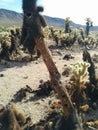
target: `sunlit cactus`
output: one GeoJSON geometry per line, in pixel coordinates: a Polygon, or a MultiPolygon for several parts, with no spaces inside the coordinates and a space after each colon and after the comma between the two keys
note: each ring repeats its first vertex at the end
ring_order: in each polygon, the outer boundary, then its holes
{"type": "Polygon", "coordinates": [[[45,38],[49,38],[50,34],[51,36],[51,31],[49,27],[50,26],[45,26],[47,27],[42,27],[42,28],[45,38]]]}
{"type": "MultiPolygon", "coordinates": [[[[73,64],[72,71],[72,72],[76,80],[76,81],[80,82],[80,83],[84,81],[84,80],[88,74],[88,67],[91,65],[89,63],[85,62],[80,62],[76,63],[74,66],[73,64]]],[[[82,87],[81,85],[80,87],[82,87]]]]}
{"type": "Polygon", "coordinates": [[[76,106],[79,112],[80,109],[80,106],[83,105],[84,100],[86,100],[86,95],[84,90],[86,89],[85,80],[86,79],[87,81],[88,71],[88,67],[91,65],[89,63],[84,62],[80,62],[76,63],[75,65],[73,65],[72,69],[73,77],[72,75],[71,80],[72,84],[71,82],[72,92],[71,94],[73,102],[75,102],[76,106]]]}

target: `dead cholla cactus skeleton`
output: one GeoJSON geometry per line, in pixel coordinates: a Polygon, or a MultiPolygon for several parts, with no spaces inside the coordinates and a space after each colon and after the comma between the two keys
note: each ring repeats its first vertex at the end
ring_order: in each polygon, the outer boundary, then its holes
{"type": "Polygon", "coordinates": [[[89,96],[92,102],[93,102],[97,100],[98,100],[98,81],[96,76],[95,67],[94,63],[93,62],[89,52],[86,50],[84,50],[83,55],[83,59],[84,61],[89,63],[90,65],[89,69],[88,67],[89,77],[89,83],[87,83],[87,92],[88,98],[89,96]]]}
{"type": "Polygon", "coordinates": [[[97,84],[97,82],[95,70],[95,66],[93,62],[89,52],[86,50],[84,50],[83,53],[83,59],[84,61],[89,63],[90,65],[90,67],[88,69],[89,74],[89,78],[90,84],[92,84],[96,86],[97,84]]]}
{"type": "Polygon", "coordinates": [[[80,28],[80,34],[83,40],[84,40],[85,36],[85,33],[83,28],[80,28]]]}
{"type": "Polygon", "coordinates": [[[24,15],[23,20],[22,33],[21,42],[24,46],[24,47],[28,49],[28,50],[31,55],[31,59],[32,57],[32,53],[33,55],[34,49],[36,44],[34,38],[37,38],[44,37],[43,32],[41,28],[41,27],[45,27],[47,24],[44,18],[39,12],[43,12],[43,7],[37,6],[36,4],[37,0],[23,0],[23,11],[24,15]]]}
{"type": "Polygon", "coordinates": [[[37,0],[28,0],[28,3],[27,0],[23,0],[23,11],[24,15],[23,24],[23,29],[22,27],[23,31],[23,34],[26,33],[25,35],[27,36],[28,31],[31,31],[32,32],[32,36],[34,37],[43,36],[43,32],[40,31],[42,31],[41,26],[44,27],[47,25],[45,20],[44,17],[38,12],[43,12],[43,7],[39,6],[36,5],[37,0]],[[27,32],[24,32],[25,31],[27,32]]]}
{"type": "Polygon", "coordinates": [[[82,105],[84,99],[86,95],[85,94],[84,89],[86,88],[85,83],[85,79],[88,75],[88,67],[91,65],[89,63],[83,62],[80,62],[76,63],[74,66],[73,64],[72,70],[73,76],[71,78],[73,90],[72,94],[71,94],[73,102],[75,102],[77,108],[79,109],[80,105],[82,105]]]}
{"type": "Polygon", "coordinates": [[[93,23],[90,18],[87,18],[86,21],[86,36],[90,35],[89,34],[89,31],[90,29],[93,25],[93,23]]]}
{"type": "Polygon", "coordinates": [[[65,32],[68,33],[70,32],[70,21],[71,23],[70,17],[67,17],[65,20],[65,32]]]}
{"type": "Polygon", "coordinates": [[[26,122],[26,118],[23,113],[22,113],[15,108],[12,102],[9,103],[5,106],[4,107],[1,103],[0,106],[0,130],[23,130],[22,127],[26,122]]]}
{"type": "Polygon", "coordinates": [[[48,49],[45,44],[44,42],[42,28],[41,30],[41,25],[46,25],[44,20],[40,14],[39,13],[39,8],[41,11],[41,8],[37,7],[36,4],[36,0],[32,0],[32,3],[31,0],[23,0],[23,9],[24,15],[23,22],[22,35],[22,39],[23,43],[28,43],[30,47],[31,49],[33,44],[36,44],[36,46],[40,51],[42,55],[42,57],[46,65],[50,75],[51,81],[53,85],[53,87],[58,94],[59,97],[62,102],[62,104],[64,111],[65,116],[68,117],[71,113],[70,111],[74,108],[67,91],[65,87],[60,84],[59,85],[60,77],[60,72],[59,74],[58,70],[55,65],[50,54],[49,53],[48,49]],[[68,113],[65,112],[68,111],[68,113]]]}

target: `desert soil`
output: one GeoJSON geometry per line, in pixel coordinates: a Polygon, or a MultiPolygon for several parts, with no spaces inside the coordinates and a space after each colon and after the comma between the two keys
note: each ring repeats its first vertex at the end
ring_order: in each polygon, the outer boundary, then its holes
{"type": "MultiPolygon", "coordinates": [[[[39,84],[40,80],[44,80],[45,81],[50,80],[49,74],[45,64],[44,63],[42,57],[39,59],[34,61],[28,62],[29,61],[19,62],[11,61],[11,62],[3,60],[1,60],[0,65],[0,104],[6,105],[12,98],[13,100],[13,95],[22,88],[23,88],[27,85],[28,85],[34,90],[38,89],[39,84]]],[[[55,97],[52,93],[50,97],[42,98],[34,97],[34,95],[32,94],[28,94],[30,95],[27,95],[26,99],[22,100],[22,102],[16,102],[15,105],[17,108],[27,116],[31,115],[30,116],[32,119],[34,124],[35,123],[39,121],[39,120],[44,118],[46,116],[47,112],[49,109],[49,101],[53,101],[57,99],[55,97]]],[[[51,54],[54,62],[56,65],[59,71],[62,76],[62,81],[64,84],[67,79],[66,77],[62,75],[62,71],[63,72],[66,65],[69,66],[78,62],[82,61],[82,56],[83,50],[82,50],[76,45],[71,49],[73,50],[60,49],[54,45],[50,51],[51,54]],[[70,54],[74,57],[73,59],[65,60],[63,58],[66,54],[70,54]]],[[[94,54],[98,55],[98,52],[96,48],[95,50],[91,50],[89,51],[92,57],[94,54]]],[[[96,74],[98,74],[98,64],[97,62],[95,63],[96,69],[96,74]]]]}

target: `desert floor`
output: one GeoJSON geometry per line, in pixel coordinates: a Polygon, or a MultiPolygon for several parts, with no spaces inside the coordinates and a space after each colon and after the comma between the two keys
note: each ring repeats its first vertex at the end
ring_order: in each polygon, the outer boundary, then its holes
{"type": "MultiPolygon", "coordinates": [[[[6,105],[12,98],[13,100],[13,95],[22,88],[23,88],[27,85],[28,85],[34,90],[38,89],[39,83],[40,85],[40,80],[43,80],[44,82],[48,80],[50,80],[49,74],[45,64],[43,61],[42,57],[37,60],[29,62],[27,61],[19,62],[13,61],[9,61],[1,60],[0,63],[0,104],[6,105]]],[[[56,100],[56,98],[52,93],[50,96],[43,98],[34,97],[34,94],[28,94],[27,97],[20,102],[16,102],[15,105],[15,106],[27,116],[29,116],[30,115],[33,121],[33,123],[35,123],[46,116],[47,112],[49,109],[49,104],[50,100],[51,102],[56,100]]],[[[68,77],[62,75],[62,73],[67,64],[68,68],[69,66],[78,62],[82,61],[82,56],[83,50],[81,49],[76,45],[70,49],[67,50],[63,48],[64,49],[54,46],[56,45],[51,45],[51,47],[49,48],[51,56],[59,71],[62,76],[62,82],[65,83],[68,78],[68,77]],[[72,54],[70,55],[74,58],[67,60],[62,58],[67,54],[72,54]]],[[[89,50],[90,53],[93,58],[94,53],[95,54],[98,55],[98,50],[97,48],[93,50],[89,50]]],[[[94,62],[96,67],[96,76],[98,73],[98,61],[94,62]]]]}

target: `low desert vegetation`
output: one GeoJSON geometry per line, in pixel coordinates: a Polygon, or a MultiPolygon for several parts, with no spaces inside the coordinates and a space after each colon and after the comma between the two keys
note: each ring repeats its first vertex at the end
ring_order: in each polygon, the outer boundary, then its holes
{"type": "MultiPolygon", "coordinates": [[[[25,0],[23,2],[23,12],[24,14],[22,27],[18,27],[14,26],[10,27],[0,27],[0,63],[5,63],[10,62],[10,64],[14,62],[32,62],[37,61],[42,58],[48,70],[50,78],[48,81],[41,80],[39,85],[38,90],[33,90],[30,86],[26,85],[26,87],[21,89],[13,94],[13,98],[5,105],[0,104],[0,129],[3,130],[89,130],[98,129],[98,117],[94,118],[95,114],[92,119],[85,118],[91,116],[92,112],[97,113],[98,107],[98,79],[95,64],[97,61],[96,55],[93,57],[91,56],[90,51],[96,51],[98,47],[98,32],[91,32],[90,29],[93,25],[89,17],[86,20],[86,24],[85,28],[76,29],[70,26],[71,19],[68,16],[65,20],[65,27],[64,29],[52,27],[49,27],[43,16],[39,13],[43,11],[43,8],[36,5],[36,0],[28,2],[25,0]],[[27,99],[28,95],[35,95],[35,101],[37,97],[38,98],[43,98],[42,101],[47,97],[51,97],[51,95],[55,97],[56,101],[52,101],[48,103],[49,110],[43,120],[39,120],[39,122],[34,124],[31,115],[27,116],[26,113],[21,113],[14,105],[18,102],[21,104],[24,99],[26,103],[30,100],[27,99]],[[67,54],[63,56],[63,60],[68,61],[74,59],[73,55],[73,48],[79,48],[80,51],[82,51],[82,62],[77,61],[76,63],[65,65],[64,71],[62,73],[58,71],[59,69],[54,62],[52,58],[53,58],[51,54],[56,50],[56,54],[62,57],[62,51],[67,54]],[[68,78],[67,82],[64,84],[66,78],[68,78]],[[70,54],[66,53],[70,51],[70,54]],[[61,80],[64,75],[63,80],[61,80]]],[[[3,73],[0,78],[4,76],[3,73]]]]}

